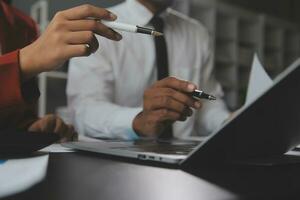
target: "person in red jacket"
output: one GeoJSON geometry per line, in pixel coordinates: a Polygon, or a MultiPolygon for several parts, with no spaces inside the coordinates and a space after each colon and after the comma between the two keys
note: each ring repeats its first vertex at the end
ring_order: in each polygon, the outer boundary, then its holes
{"type": "Polygon", "coordinates": [[[89,5],[85,5],[58,12],[50,23],[43,35],[38,38],[38,32],[35,22],[30,18],[9,4],[8,0],[0,0],[0,130],[12,128],[40,132],[54,132],[60,135],[63,141],[74,139],[76,134],[72,126],[66,125],[60,118],[53,115],[48,115],[43,118],[38,119],[35,112],[36,102],[39,96],[39,91],[34,77],[39,73],[56,69],[66,61],[72,57],[81,56],[87,56],[96,51],[99,46],[98,41],[93,34],[98,34],[113,40],[122,40],[121,35],[90,18],[110,20],[115,20],[117,17],[107,10],[89,5]]]}

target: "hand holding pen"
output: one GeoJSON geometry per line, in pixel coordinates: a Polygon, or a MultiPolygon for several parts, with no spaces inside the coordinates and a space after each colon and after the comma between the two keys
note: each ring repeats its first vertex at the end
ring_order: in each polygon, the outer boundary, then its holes
{"type": "Polygon", "coordinates": [[[185,121],[193,115],[193,109],[200,110],[202,106],[202,104],[199,100],[194,98],[191,94],[197,89],[196,85],[187,81],[181,80],[173,77],[169,77],[162,80],[158,81],[145,91],[143,101],[143,108],[142,112],[137,115],[134,120],[133,125],[134,131],[142,136],[151,137],[155,137],[164,131],[166,127],[177,121],[185,121]]]}
{"type": "Polygon", "coordinates": [[[122,36],[110,28],[109,28],[104,25],[93,20],[87,20],[91,17],[108,21],[113,21],[117,19],[117,16],[105,9],[89,5],[83,5],[56,13],[54,17],[43,34],[35,42],[20,50],[20,56],[21,74],[23,81],[31,78],[41,72],[53,70],[57,68],[66,61],[73,57],[87,56],[94,52],[98,49],[99,45],[95,35],[96,34],[100,35],[109,39],[118,41],[122,39],[122,36]]]}

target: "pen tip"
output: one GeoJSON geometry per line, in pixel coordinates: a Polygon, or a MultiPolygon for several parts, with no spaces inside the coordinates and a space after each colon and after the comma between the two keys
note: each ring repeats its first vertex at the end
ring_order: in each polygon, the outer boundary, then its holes
{"type": "Polygon", "coordinates": [[[213,100],[211,101],[217,100],[217,98],[213,96],[209,96],[209,100],[213,100]]]}
{"type": "Polygon", "coordinates": [[[164,34],[160,32],[156,31],[153,31],[152,35],[156,37],[163,36],[164,34]]]}

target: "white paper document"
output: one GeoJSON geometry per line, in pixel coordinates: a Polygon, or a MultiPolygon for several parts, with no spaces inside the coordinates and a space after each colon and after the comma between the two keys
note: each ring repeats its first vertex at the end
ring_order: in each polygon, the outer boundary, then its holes
{"type": "MultiPolygon", "coordinates": [[[[40,150],[41,152],[54,153],[71,153],[76,151],[76,150],[62,146],[61,144],[53,144],[49,146],[44,148],[45,149],[40,150]]],[[[91,138],[83,135],[79,135],[78,137],[78,141],[85,142],[91,142],[100,141],[97,139],[91,138]]]]}
{"type": "Polygon", "coordinates": [[[64,147],[60,144],[53,144],[49,146],[39,151],[42,151],[40,152],[55,153],[70,153],[75,151],[69,148],[64,147]]]}
{"type": "Polygon", "coordinates": [[[7,161],[0,165],[0,198],[1,198],[18,193],[24,191],[28,189],[34,185],[40,182],[45,178],[47,169],[49,155],[43,155],[29,158],[19,159],[12,159],[7,161]]]}
{"type": "Polygon", "coordinates": [[[257,54],[255,54],[253,62],[251,71],[250,76],[248,87],[246,102],[244,106],[247,106],[254,102],[256,99],[271,87],[272,87],[273,83],[272,79],[269,76],[266,72],[264,68],[260,62],[258,57],[257,54]]]}

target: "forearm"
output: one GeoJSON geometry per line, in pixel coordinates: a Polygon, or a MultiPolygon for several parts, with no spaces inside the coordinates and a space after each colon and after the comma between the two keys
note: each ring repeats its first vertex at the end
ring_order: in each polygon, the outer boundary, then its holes
{"type": "Polygon", "coordinates": [[[138,138],[132,127],[133,120],[138,113],[141,112],[142,108],[132,108],[120,106],[109,102],[95,101],[88,101],[88,100],[78,104],[71,107],[76,108],[73,114],[74,114],[75,125],[77,129],[81,134],[85,134],[93,137],[114,138],[118,138],[130,140],[138,138]]]}

